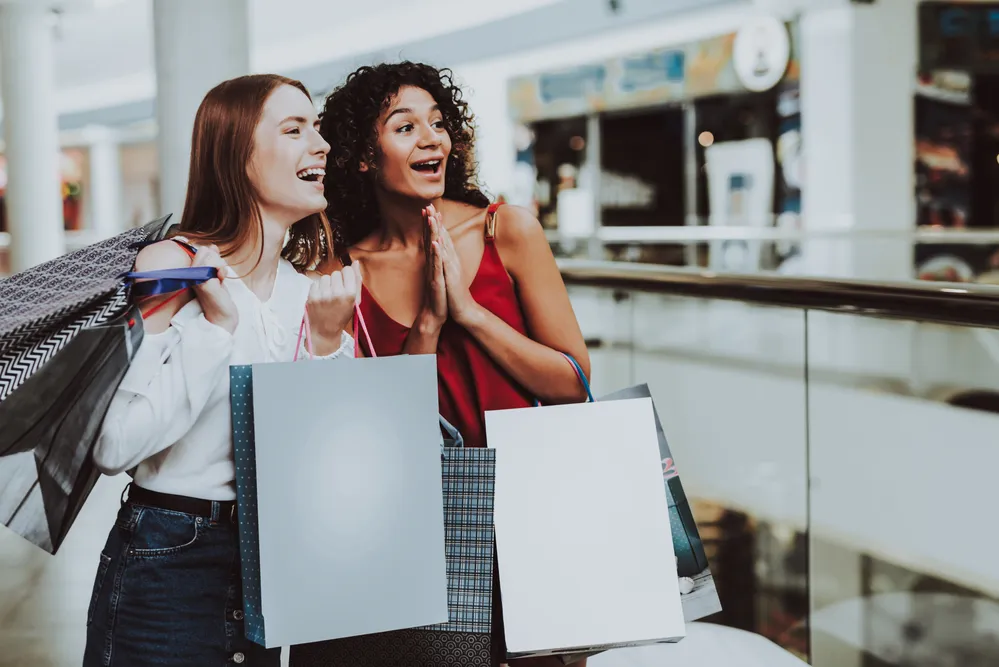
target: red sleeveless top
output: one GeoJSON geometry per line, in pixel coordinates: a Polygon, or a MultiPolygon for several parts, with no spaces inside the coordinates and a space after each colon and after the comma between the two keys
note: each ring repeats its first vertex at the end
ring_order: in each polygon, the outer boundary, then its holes
{"type": "MultiPolygon", "coordinates": [[[[460,431],[467,447],[485,447],[485,411],[532,406],[533,400],[519,384],[494,361],[470,333],[449,318],[441,330],[437,350],[440,414],[460,431]]],[[[477,272],[469,288],[472,298],[517,331],[527,336],[525,321],[514,286],[502,262],[494,242],[495,213],[500,205],[494,204],[488,208],[484,252],[477,272]]],[[[362,285],[363,295],[359,306],[377,356],[390,356],[401,354],[410,329],[391,318],[362,285]]],[[[356,342],[367,356],[371,354],[362,336],[356,342]]]]}

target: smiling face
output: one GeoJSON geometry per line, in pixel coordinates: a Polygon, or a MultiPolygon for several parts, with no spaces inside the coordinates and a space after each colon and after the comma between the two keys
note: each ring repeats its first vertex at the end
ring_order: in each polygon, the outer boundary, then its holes
{"type": "MultiPolygon", "coordinates": [[[[442,113],[433,97],[424,89],[412,86],[404,86],[399,90],[376,121],[377,139],[377,182],[379,187],[395,195],[425,203],[433,201],[443,196],[445,189],[445,169],[452,145],[442,113]]],[[[366,171],[370,166],[362,163],[361,170],[366,171]]]]}
{"type": "Polygon", "coordinates": [[[248,169],[249,178],[256,192],[261,212],[265,217],[281,221],[289,226],[310,215],[323,211],[326,206],[323,183],[327,156],[330,147],[318,132],[319,119],[311,100],[300,90],[290,85],[281,85],[275,89],[267,99],[255,131],[252,155],[248,169]]]}

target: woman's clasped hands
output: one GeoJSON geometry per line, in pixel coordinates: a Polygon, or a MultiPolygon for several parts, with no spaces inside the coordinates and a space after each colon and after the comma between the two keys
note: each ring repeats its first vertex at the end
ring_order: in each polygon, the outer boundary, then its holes
{"type": "Polygon", "coordinates": [[[460,260],[439,211],[431,204],[422,211],[426,223],[424,237],[424,245],[426,256],[426,276],[427,286],[424,316],[439,329],[449,316],[458,324],[464,325],[477,310],[478,306],[463,279],[460,260]]]}

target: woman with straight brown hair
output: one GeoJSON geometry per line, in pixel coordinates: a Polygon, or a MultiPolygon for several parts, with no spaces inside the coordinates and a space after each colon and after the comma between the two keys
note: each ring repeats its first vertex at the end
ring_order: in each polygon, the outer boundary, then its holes
{"type": "Polygon", "coordinates": [[[331,240],[323,188],[328,145],[319,134],[317,113],[305,88],[299,82],[273,75],[253,75],[226,81],[208,93],[196,114],[187,198],[177,236],[142,249],[135,262],[138,272],[192,266],[215,266],[219,276],[189,292],[152,298],[143,304],[145,337],[112,401],[94,455],[97,467],[108,476],[128,471],[133,479],[100,558],[89,612],[84,667],[220,667],[234,664],[277,667],[281,653],[252,644],[244,636],[229,399],[229,365],[292,360],[307,307],[315,353],[332,357],[353,355],[353,340],[345,331],[360,293],[360,272],[354,267],[322,277],[308,272],[323,261],[331,240]]]}

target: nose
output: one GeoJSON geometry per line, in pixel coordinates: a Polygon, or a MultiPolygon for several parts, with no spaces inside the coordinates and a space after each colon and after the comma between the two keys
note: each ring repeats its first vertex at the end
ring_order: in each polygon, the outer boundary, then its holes
{"type": "Polygon", "coordinates": [[[439,134],[431,124],[421,124],[421,130],[419,138],[419,147],[424,149],[435,148],[439,146],[441,142],[439,134]]]}
{"type": "Polygon", "coordinates": [[[331,147],[327,141],[323,137],[318,130],[313,130],[313,144],[311,154],[327,156],[330,151],[331,147]]]}

